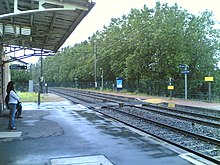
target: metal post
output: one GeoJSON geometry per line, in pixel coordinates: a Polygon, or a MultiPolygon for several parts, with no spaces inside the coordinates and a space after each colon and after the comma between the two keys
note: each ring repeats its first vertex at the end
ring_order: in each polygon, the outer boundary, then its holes
{"type": "Polygon", "coordinates": [[[186,101],[188,97],[187,96],[187,75],[189,72],[188,67],[190,67],[186,64],[185,64],[182,66],[180,67],[184,67],[185,81],[185,99],[186,101]]]}
{"type": "Polygon", "coordinates": [[[95,85],[95,89],[97,89],[97,49],[96,40],[94,43],[94,59],[95,57],[94,62],[94,71],[95,85]]]}
{"type": "Polygon", "coordinates": [[[211,101],[211,82],[208,82],[208,87],[209,95],[208,93],[209,101],[210,103],[211,101]]]}
{"type": "Polygon", "coordinates": [[[172,100],[172,90],[170,90],[170,100],[172,100]]]}
{"type": "MultiPolygon", "coordinates": [[[[169,78],[169,84],[171,87],[172,83],[172,78],[169,78]]],[[[172,89],[170,89],[170,100],[172,100],[172,89]]]]}
{"type": "Polygon", "coordinates": [[[103,76],[103,68],[100,68],[101,72],[102,70],[101,75],[101,89],[102,91],[104,87],[103,76]]]}
{"type": "Polygon", "coordinates": [[[189,66],[186,64],[181,64],[180,63],[179,68],[183,68],[185,69],[180,72],[183,74],[185,74],[185,88],[184,90],[185,94],[185,100],[187,100],[187,75],[190,71],[188,69],[189,66]]]}
{"type": "Polygon", "coordinates": [[[43,93],[43,63],[42,50],[41,53],[41,64],[40,77],[41,77],[40,88],[41,93],[43,93]]]}
{"type": "MultiPolygon", "coordinates": [[[[211,81],[208,81],[208,94],[209,102],[211,102],[211,81]]],[[[210,75],[210,71],[208,75],[209,75],[210,78],[211,73],[210,75]]]]}
{"type": "Polygon", "coordinates": [[[38,105],[40,105],[40,93],[41,87],[40,86],[41,82],[41,78],[39,76],[38,81],[38,105]]]}
{"type": "MultiPolygon", "coordinates": [[[[185,100],[187,100],[187,74],[185,74],[185,100]]],[[[187,68],[187,67],[186,66],[186,68],[187,68]]]]}
{"type": "Polygon", "coordinates": [[[75,82],[75,88],[79,87],[78,86],[77,82],[78,78],[76,77],[74,78],[75,82]]]}

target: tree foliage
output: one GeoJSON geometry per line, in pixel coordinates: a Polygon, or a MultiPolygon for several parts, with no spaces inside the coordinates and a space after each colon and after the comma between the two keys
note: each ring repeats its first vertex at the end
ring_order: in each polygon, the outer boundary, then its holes
{"type": "MultiPolygon", "coordinates": [[[[98,77],[101,74],[99,68],[103,68],[106,81],[113,81],[117,77],[121,76],[133,82],[143,80],[156,80],[167,81],[170,77],[175,80],[182,79],[184,75],[180,74],[179,64],[188,64],[190,72],[189,80],[202,80],[209,74],[214,76],[218,76],[219,70],[215,68],[218,64],[220,42],[219,41],[220,33],[219,29],[214,28],[215,21],[211,12],[205,11],[199,15],[194,15],[176,5],[170,7],[166,4],[161,4],[157,2],[155,8],[151,9],[145,6],[140,10],[132,9],[130,13],[119,18],[112,18],[111,22],[109,26],[105,26],[102,31],[98,31],[85,41],[79,44],[64,49],[53,57],[46,58],[43,62],[44,76],[48,82],[72,82],[76,76],[80,82],[94,82],[94,67],[95,57],[97,57],[97,67],[98,77]]],[[[34,67],[39,69],[40,62],[34,67]]]]}
{"type": "Polygon", "coordinates": [[[11,76],[12,82],[13,80],[16,84],[16,89],[20,91],[24,91],[28,90],[23,87],[27,87],[27,85],[29,81],[30,79],[31,81],[31,76],[30,72],[29,72],[26,70],[11,70],[11,76]]]}

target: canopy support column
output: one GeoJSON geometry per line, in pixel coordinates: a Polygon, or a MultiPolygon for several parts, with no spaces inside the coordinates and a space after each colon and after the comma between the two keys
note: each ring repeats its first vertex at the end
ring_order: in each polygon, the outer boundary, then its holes
{"type": "MultiPolygon", "coordinates": [[[[0,42],[0,53],[1,66],[0,73],[1,77],[0,82],[1,86],[0,84],[0,116],[2,116],[3,108],[4,104],[4,100],[3,95],[4,94],[3,87],[4,82],[3,78],[4,80],[3,72],[4,68],[3,70],[4,65],[3,60],[3,44],[4,43],[0,42]]],[[[2,40],[0,37],[0,41],[2,40]]]]}

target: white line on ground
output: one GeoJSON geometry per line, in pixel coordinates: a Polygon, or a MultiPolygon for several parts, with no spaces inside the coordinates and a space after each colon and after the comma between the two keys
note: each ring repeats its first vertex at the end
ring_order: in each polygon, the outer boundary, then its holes
{"type": "Polygon", "coordinates": [[[15,138],[20,137],[22,132],[0,132],[0,138],[15,138]]]}
{"type": "Polygon", "coordinates": [[[96,155],[94,156],[86,156],[78,157],[66,158],[62,158],[52,159],[51,161],[52,165],[76,165],[74,164],[81,165],[114,165],[103,155],[96,155]]]}

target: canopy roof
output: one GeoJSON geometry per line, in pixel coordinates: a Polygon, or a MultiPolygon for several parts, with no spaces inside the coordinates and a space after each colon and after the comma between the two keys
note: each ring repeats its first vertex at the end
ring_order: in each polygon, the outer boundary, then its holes
{"type": "Polygon", "coordinates": [[[88,0],[0,0],[0,43],[7,47],[14,47],[14,49],[10,49],[10,52],[19,50],[16,48],[28,49],[41,50],[45,50],[53,52],[57,52],[58,50],[82,20],[89,12],[96,3],[91,2],[88,0]]]}

